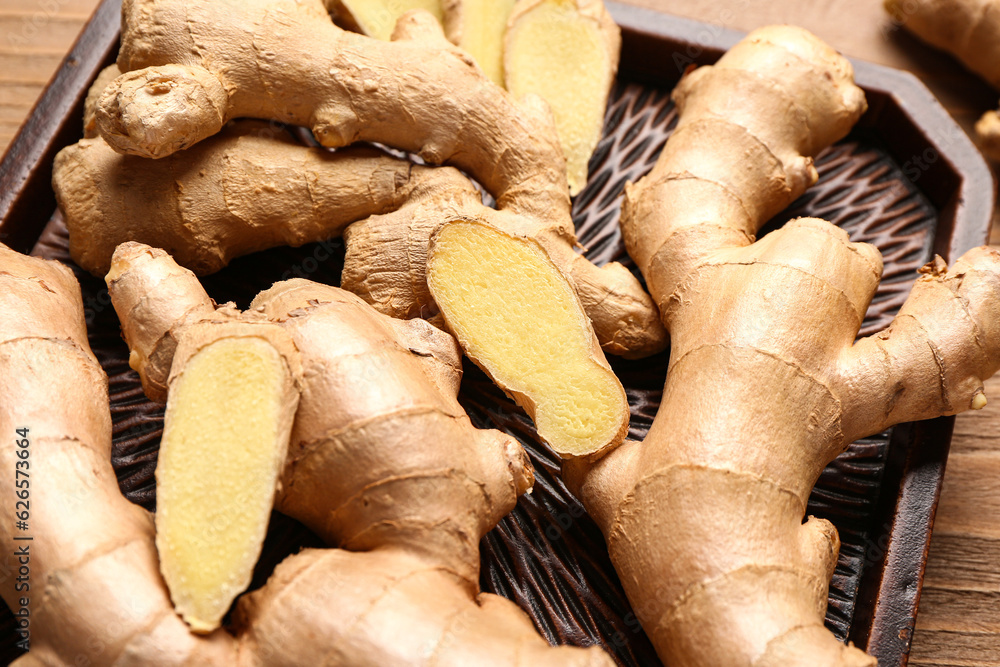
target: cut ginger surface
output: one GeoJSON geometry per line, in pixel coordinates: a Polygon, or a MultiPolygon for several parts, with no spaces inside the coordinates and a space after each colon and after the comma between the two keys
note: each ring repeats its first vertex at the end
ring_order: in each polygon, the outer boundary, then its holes
{"type": "Polygon", "coordinates": [[[539,435],[563,456],[578,457],[591,455],[621,442],[627,429],[629,412],[624,390],[599,351],[575,292],[541,248],[530,240],[513,237],[477,222],[466,221],[447,224],[435,238],[428,268],[428,284],[444,316],[468,356],[534,418],[539,435]]]}
{"type": "Polygon", "coordinates": [[[503,65],[503,43],[508,19],[515,4],[515,0],[450,0],[445,5],[445,26],[449,39],[467,51],[488,77],[499,86],[504,86],[503,65]]]}
{"type": "Polygon", "coordinates": [[[409,10],[420,9],[430,12],[438,21],[442,21],[442,8],[440,0],[334,0],[326,5],[332,6],[335,14],[343,23],[364,34],[382,40],[389,40],[399,18],[409,10]]]}
{"type": "Polygon", "coordinates": [[[529,94],[538,95],[547,102],[554,116],[557,131],[567,162],[567,176],[571,194],[577,194],[587,184],[588,162],[601,136],[607,95],[615,75],[620,41],[618,29],[599,3],[582,0],[545,0],[519,5],[511,17],[505,39],[504,68],[506,86],[518,99],[529,94]]]}
{"type": "Polygon", "coordinates": [[[250,337],[233,337],[216,340],[194,353],[172,383],[157,469],[157,545],[161,558],[161,568],[178,611],[195,632],[210,632],[216,628],[237,595],[247,588],[264,539],[279,473],[285,457],[294,407],[292,378],[282,356],[266,339],[250,337]]]}

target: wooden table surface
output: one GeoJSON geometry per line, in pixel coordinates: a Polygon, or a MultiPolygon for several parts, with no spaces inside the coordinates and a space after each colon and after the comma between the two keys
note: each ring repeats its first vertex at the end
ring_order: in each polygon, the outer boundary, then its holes
{"type": "MultiPolygon", "coordinates": [[[[983,411],[958,415],[934,532],[910,660],[911,666],[1000,667],[1000,375],[987,383],[986,392],[991,401],[983,411]]],[[[633,3],[738,30],[747,30],[770,23],[794,23],[810,30],[847,55],[911,71],[926,83],[966,130],[984,110],[995,106],[999,95],[960,67],[955,61],[926,47],[893,25],[882,11],[880,0],[795,0],[777,3],[769,0],[627,0],[633,3]]],[[[99,0],[0,0],[0,154],[4,151],[99,0]]],[[[992,241],[1000,245],[1000,225],[994,224],[992,241]]]]}

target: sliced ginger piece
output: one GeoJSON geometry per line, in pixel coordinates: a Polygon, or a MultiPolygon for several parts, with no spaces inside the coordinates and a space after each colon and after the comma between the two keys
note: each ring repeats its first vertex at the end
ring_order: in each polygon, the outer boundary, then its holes
{"type": "Polygon", "coordinates": [[[444,22],[446,33],[449,39],[470,54],[483,72],[500,87],[504,86],[503,63],[504,37],[508,19],[514,7],[516,0],[444,0],[444,22]]]}
{"type": "Polygon", "coordinates": [[[278,476],[284,462],[298,395],[284,358],[269,341],[256,337],[233,337],[216,340],[194,353],[172,380],[156,473],[157,483],[156,541],[161,560],[161,569],[177,611],[195,632],[206,633],[216,629],[235,597],[248,586],[263,543],[275,495],[278,476]]]}
{"type": "Polygon", "coordinates": [[[589,160],[602,134],[604,114],[608,95],[616,74],[620,48],[620,32],[600,0],[519,0],[510,18],[505,40],[504,67],[506,88],[518,98],[535,93],[548,103],[554,115],[559,138],[567,161],[567,174],[571,194],[577,194],[586,184],[589,160]]]}
{"type": "Polygon", "coordinates": [[[629,413],[625,391],[605,359],[575,291],[536,242],[511,236],[476,221],[457,221],[444,226],[433,239],[428,265],[428,285],[446,321],[470,359],[476,363],[532,417],[541,438],[563,457],[590,457],[620,443],[627,432],[629,413]]]}
{"type": "Polygon", "coordinates": [[[443,19],[441,0],[334,0],[333,5],[333,14],[338,21],[351,29],[371,37],[386,41],[390,39],[398,19],[406,12],[415,9],[422,9],[431,13],[440,23],[443,19]]]}

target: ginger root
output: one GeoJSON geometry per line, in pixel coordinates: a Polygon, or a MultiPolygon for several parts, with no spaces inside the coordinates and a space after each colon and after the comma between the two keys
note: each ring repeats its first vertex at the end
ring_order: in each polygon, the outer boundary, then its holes
{"type": "MultiPolygon", "coordinates": [[[[111,461],[111,425],[106,376],[89,348],[80,289],[69,269],[57,263],[24,256],[0,245],[0,309],[7,315],[0,320],[0,421],[5,436],[0,459],[13,474],[16,464],[29,482],[31,511],[27,532],[15,534],[14,502],[0,503],[0,546],[9,553],[28,545],[31,561],[31,650],[14,663],[19,666],[88,664],[237,665],[233,640],[220,631],[207,638],[196,637],[172,610],[169,595],[160,574],[151,515],[122,497],[111,461]],[[28,463],[20,465],[12,437],[16,429],[27,429],[28,463]],[[14,541],[26,535],[33,537],[30,542],[14,541]]],[[[0,589],[11,609],[25,593],[16,591],[12,577],[0,589]]],[[[0,490],[8,499],[15,496],[15,474],[0,481],[0,490]]]]}
{"type": "MultiPolygon", "coordinates": [[[[989,0],[884,0],[885,9],[896,23],[903,26],[928,44],[952,54],[970,70],[977,74],[994,87],[1000,89],[1000,6],[989,0]]],[[[976,124],[975,129],[982,151],[991,159],[1000,161],[1000,116],[998,111],[987,111],[976,124]]]]}
{"type": "MultiPolygon", "coordinates": [[[[334,153],[300,145],[284,132],[257,121],[236,121],[215,136],[187,150],[156,161],[116,153],[100,138],[83,139],[56,154],[52,184],[70,234],[70,252],[75,262],[94,275],[106,275],[116,246],[131,240],[170,249],[177,263],[203,276],[224,268],[236,257],[283,245],[297,247],[306,243],[337,237],[353,222],[404,208],[409,218],[422,209],[428,194],[439,192],[475,193],[471,183],[454,168],[429,169],[369,148],[349,148],[334,153]]],[[[418,310],[429,299],[418,294],[402,310],[418,310]]],[[[422,270],[412,281],[418,283],[423,278],[422,270]]]]}
{"type": "Polygon", "coordinates": [[[616,74],[620,49],[620,31],[600,0],[520,0],[512,12],[504,39],[504,72],[506,87],[517,99],[529,94],[537,95],[548,103],[555,117],[556,127],[567,163],[567,176],[571,195],[579,193],[587,182],[589,160],[601,137],[607,99],[616,74]]]}
{"type": "Polygon", "coordinates": [[[544,104],[530,98],[516,102],[470,63],[469,55],[446,40],[438,19],[423,10],[402,14],[388,42],[371,42],[334,26],[320,0],[266,0],[205,2],[127,0],[123,4],[123,32],[118,64],[124,73],[105,90],[95,111],[100,134],[119,152],[160,159],[217,133],[229,119],[241,117],[272,119],[310,127],[321,145],[338,148],[359,141],[375,141],[418,154],[432,164],[446,162],[469,172],[494,195],[500,207],[531,217],[558,216],[564,235],[572,237],[567,187],[577,193],[586,180],[586,163],[599,137],[605,104],[618,62],[619,31],[598,0],[531,2],[513,13],[505,39],[505,81],[516,97],[538,92],[554,108],[559,127],[556,133],[544,104]],[[570,161],[570,184],[559,139],[570,161]],[[274,56],[261,63],[259,53],[274,56]]]}
{"type": "Polygon", "coordinates": [[[336,21],[353,31],[385,41],[390,40],[396,24],[401,16],[408,11],[416,9],[427,11],[439,21],[443,20],[442,0],[331,0],[327,5],[336,21]]]}
{"type": "MultiPolygon", "coordinates": [[[[184,346],[204,327],[257,327],[267,330],[251,344],[274,362],[276,330],[290,337],[303,363],[302,390],[277,502],[280,510],[305,522],[338,549],[309,549],[284,560],[264,587],[236,602],[234,634],[221,630],[199,637],[172,611],[154,543],[154,524],[147,512],[122,498],[110,461],[111,427],[105,376],[88,348],[80,292],[69,270],[53,262],[24,257],[0,245],[0,304],[9,316],[0,321],[0,390],[11,399],[0,405],[0,425],[12,435],[18,427],[29,429],[31,486],[32,648],[16,665],[208,665],[401,664],[552,665],[610,667],[612,661],[598,649],[549,647],[513,602],[478,591],[479,540],[532,484],[531,470],[515,440],[499,432],[474,429],[455,398],[462,368],[454,339],[420,320],[405,322],[381,316],[348,292],[302,280],[284,282],[258,296],[249,312],[238,315],[231,306],[199,312],[187,327],[179,303],[199,308],[207,299],[193,275],[172,263],[164,253],[133,243],[117,253],[112,287],[118,307],[135,296],[131,287],[145,286],[140,307],[126,312],[123,323],[147,379],[163,374],[152,367],[181,365],[190,381],[201,353],[243,342],[227,336],[188,359],[184,346]]],[[[13,503],[4,503],[0,546],[15,551],[13,503]]],[[[18,448],[9,437],[0,457],[14,471],[18,448]]],[[[0,591],[11,607],[19,597],[10,580],[0,591]]],[[[14,475],[0,483],[3,493],[14,496],[14,475]]]]}
{"type": "Polygon", "coordinates": [[[504,37],[507,27],[508,20],[517,0],[443,0],[443,22],[447,38],[468,53],[491,81],[500,86],[504,85],[503,63],[504,37]]]}
{"type": "Polygon", "coordinates": [[[621,443],[628,429],[629,411],[625,391],[602,355],[573,289],[538,244],[502,234],[489,226],[475,221],[453,221],[435,233],[428,262],[428,285],[448,325],[467,355],[519,404],[535,422],[539,436],[559,454],[568,457],[595,456],[621,443]]]}
{"type": "Polygon", "coordinates": [[[130,364],[139,372],[148,397],[168,404],[156,470],[157,486],[156,539],[161,569],[177,611],[195,632],[207,633],[217,629],[234,599],[248,587],[265,538],[280,472],[283,468],[298,399],[301,370],[298,352],[287,333],[277,324],[227,308],[217,309],[192,276],[164,255],[154,255],[133,244],[122,248],[107,277],[109,291],[131,349],[130,364]],[[170,289],[168,303],[148,297],[151,291],[170,289]]]}
{"type": "Polygon", "coordinates": [[[408,12],[397,24],[392,42],[375,41],[335,27],[320,0],[231,0],[186,2],[182,0],[126,0],[123,4],[123,32],[118,64],[124,73],[105,90],[96,111],[98,130],[113,148],[124,153],[160,158],[217,133],[228,120],[239,117],[273,119],[311,128],[321,145],[338,148],[358,141],[375,141],[418,154],[430,163],[448,162],[470,173],[494,195],[500,208],[531,217],[555,217],[570,237],[569,198],[558,140],[543,110],[519,103],[487,80],[469,61],[466,54],[446,40],[436,19],[424,12],[408,12]]]}
{"type": "Polygon", "coordinates": [[[713,65],[686,74],[673,93],[681,119],[652,172],[627,190],[622,223],[628,249],[641,268],[671,336],[670,362],[660,409],[644,442],[628,442],[598,461],[567,461],[564,475],[605,534],[611,557],[641,623],[665,664],[785,666],[875,665],[875,659],[837,641],[824,627],[823,611],[840,544],[834,527],[815,517],[803,522],[808,495],[824,466],[853,441],[899,423],[983,406],[982,382],[1000,367],[1000,253],[986,247],[968,252],[948,272],[940,261],[927,268],[889,329],[854,343],[882,271],[881,257],[873,246],[850,242],[845,232],[819,219],[798,219],[756,241],[758,229],[817,179],[811,156],[846,134],[865,108],[863,93],[853,85],[851,64],[805,30],[771,26],[754,31],[713,65]]]}

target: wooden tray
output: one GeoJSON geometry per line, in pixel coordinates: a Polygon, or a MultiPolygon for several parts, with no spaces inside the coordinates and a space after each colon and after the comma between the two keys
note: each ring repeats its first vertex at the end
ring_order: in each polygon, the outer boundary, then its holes
{"type": "MultiPolygon", "coordinates": [[[[864,334],[883,328],[904,300],[918,268],[936,252],[951,262],[966,249],[986,242],[993,205],[993,183],[988,169],[964,134],[922,85],[910,74],[855,62],[858,83],[866,90],[870,107],[854,133],[817,159],[821,181],[768,228],[800,214],[820,216],[846,228],[854,239],[875,243],[886,257],[885,279],[865,321],[864,334]]],[[[837,635],[867,649],[885,666],[906,664],[930,534],[953,423],[950,418],[900,426],[854,444],[825,471],[812,496],[808,512],[831,519],[838,528],[844,545],[831,588],[827,624],[837,635]]],[[[536,491],[483,540],[482,588],[515,600],[528,612],[541,632],[554,643],[601,644],[623,665],[660,664],[626,600],[607,556],[602,535],[558,480],[558,461],[538,440],[526,417],[475,368],[467,364],[461,399],[476,424],[505,429],[523,441],[537,470],[536,491]]],[[[596,263],[619,260],[630,266],[617,227],[619,196],[626,180],[636,180],[652,166],[676,119],[668,92],[689,65],[710,63],[742,36],[720,28],[609,2],[612,13],[622,28],[623,48],[619,79],[607,115],[605,137],[591,163],[590,181],[573,205],[579,237],[596,263]]],[[[112,61],[117,47],[120,0],[104,0],[0,165],[0,241],[24,252],[67,260],[66,237],[50,185],[54,153],[81,137],[83,97],[98,70],[112,61]]],[[[84,292],[92,345],[110,377],[115,438],[113,456],[122,489],[130,499],[152,509],[156,501],[152,478],[162,422],[162,409],[144,400],[101,281],[78,271],[84,292]]],[[[204,282],[217,301],[234,300],[241,306],[292,267],[308,268],[313,279],[337,283],[343,257],[342,246],[338,243],[271,250],[239,261],[204,282]]],[[[657,408],[666,367],[666,354],[642,362],[611,361],[627,389],[632,409],[631,438],[643,438],[657,408]]],[[[317,539],[296,522],[275,514],[253,586],[259,586],[280,559],[303,544],[318,545],[317,539]]],[[[15,658],[12,615],[4,608],[0,612],[0,661],[15,658]]]]}

